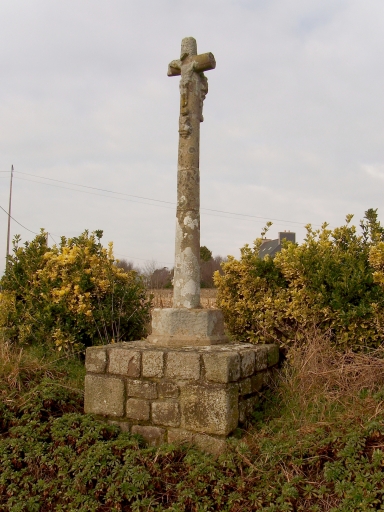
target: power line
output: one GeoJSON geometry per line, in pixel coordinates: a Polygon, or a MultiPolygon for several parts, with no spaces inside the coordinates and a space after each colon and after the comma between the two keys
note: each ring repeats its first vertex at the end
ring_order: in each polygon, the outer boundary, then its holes
{"type": "Polygon", "coordinates": [[[56,245],[57,245],[57,243],[51,234],[52,233],[48,233],[48,234],[56,245]]]}
{"type": "MultiPolygon", "coordinates": [[[[33,180],[26,178],[22,178],[15,176],[16,179],[35,183],[39,184],[43,184],[47,186],[65,189],[65,190],[69,190],[87,194],[99,196],[121,201],[128,202],[132,202],[138,204],[142,204],[150,206],[154,206],[162,208],[174,210],[174,206],[172,207],[158,204],[148,203],[141,201],[136,201],[136,200],[119,197],[115,197],[103,194],[100,194],[96,192],[89,192],[85,190],[79,190],[74,188],[66,187],[59,185],[41,182],[33,180]]],[[[233,219],[232,217],[210,213],[204,213],[204,215],[213,216],[222,218],[233,219]]],[[[169,203],[174,205],[177,203],[169,203]]],[[[246,220],[252,220],[247,218],[246,220]]]]}
{"type": "MultiPolygon", "coordinates": [[[[309,224],[297,221],[291,221],[279,219],[275,219],[268,217],[257,216],[232,212],[223,211],[214,209],[204,208],[200,209],[210,211],[222,213],[239,216],[243,217],[252,218],[263,220],[267,220],[279,222],[290,223],[304,225],[309,224]]],[[[315,225],[317,224],[312,224],[315,225]]]]}
{"type": "Polygon", "coordinates": [[[117,256],[122,256],[125,258],[136,260],[139,260],[149,262],[154,261],[157,263],[165,263],[169,265],[172,265],[173,263],[163,261],[144,258],[140,258],[131,256],[124,255],[120,253],[113,253],[117,256]]]}
{"type": "MultiPolygon", "coordinates": [[[[158,205],[149,203],[144,203],[141,201],[137,201],[130,199],[118,197],[109,196],[104,194],[100,194],[95,192],[89,192],[85,190],[80,190],[68,187],[64,187],[64,186],[47,183],[40,182],[38,181],[25,178],[22,178],[15,176],[16,179],[35,183],[42,184],[53,187],[65,189],[82,193],[104,197],[112,199],[131,202],[164,208],[174,210],[174,207],[170,207],[162,205],[158,205]]],[[[157,200],[152,200],[155,201],[157,200]]]]}
{"type": "MultiPolygon", "coordinates": [[[[122,193],[100,188],[77,184],[70,182],[48,178],[18,171],[14,171],[21,174],[44,179],[61,183],[65,183],[94,190],[104,191],[108,193],[116,194],[131,197],[170,204],[176,205],[168,201],[159,200],[145,197],[122,193]]],[[[100,194],[93,192],[88,192],[84,190],[79,190],[59,185],[55,185],[25,178],[17,177],[18,179],[65,189],[109,198],[116,199],[154,206],[159,206],[163,208],[174,209],[168,206],[145,203],[139,201],[133,201],[130,199],[112,197],[104,194],[100,194]]],[[[274,219],[258,216],[207,208],[202,208],[202,210],[244,217],[248,220],[256,218],[262,220],[273,220],[277,222],[300,224],[305,224],[294,221],[288,221],[280,219],[274,219]]],[[[24,229],[31,233],[37,235],[40,234],[26,227],[9,214],[4,208],[0,206],[0,209],[6,213],[9,219],[11,219],[24,229]]],[[[151,261],[150,259],[138,258],[121,254],[120,256],[136,260],[151,261]]],[[[232,217],[210,214],[205,214],[226,218],[230,218],[232,217]]],[[[50,236],[55,244],[57,244],[51,233],[48,232],[48,236],[50,236]]],[[[171,264],[168,262],[158,262],[162,263],[171,264]]],[[[58,237],[62,235],[54,235],[58,237]]],[[[1,172],[8,172],[6,171],[0,171],[1,172]]]]}
{"type": "Polygon", "coordinates": [[[16,171],[20,174],[36,177],[42,179],[76,186],[100,191],[105,192],[131,197],[159,202],[170,204],[177,204],[169,201],[160,200],[146,197],[123,193],[101,188],[84,185],[79,184],[71,182],[49,178],[19,171],[16,171]]]}
{"type": "MultiPolygon", "coordinates": [[[[38,233],[33,231],[26,227],[15,219],[13,216],[9,215],[7,211],[0,205],[0,209],[15,222],[23,228],[28,231],[36,235],[40,234],[38,233]]],[[[114,254],[116,255],[123,256],[123,257],[136,260],[149,261],[153,261],[150,259],[141,258],[129,256],[117,253],[114,254]]],[[[48,236],[50,236],[54,243],[57,245],[57,241],[55,240],[50,232],[48,232],[48,236]]],[[[170,262],[166,262],[158,260],[155,261],[157,262],[170,264],[170,262]]],[[[54,235],[57,236],[61,236],[59,235],[54,235]]]]}
{"type": "MultiPolygon", "coordinates": [[[[89,192],[85,190],[80,190],[73,188],[47,183],[37,181],[26,178],[16,177],[16,179],[45,185],[57,188],[74,191],[91,195],[94,195],[127,202],[132,202],[137,204],[141,204],[174,210],[174,205],[173,207],[139,201],[131,199],[111,196],[94,192],[89,192]]],[[[250,215],[205,208],[201,208],[203,214],[205,215],[223,218],[232,219],[235,217],[229,217],[228,215],[235,215],[247,218],[241,220],[250,220],[254,219],[263,220],[273,220],[277,222],[290,223],[304,225],[306,224],[294,221],[286,221],[279,219],[272,219],[268,217],[254,216],[250,215]],[[212,213],[205,213],[204,210],[214,212],[223,213],[227,215],[219,215],[212,213]]],[[[176,205],[177,204],[166,201],[162,201],[165,203],[176,205]]],[[[161,201],[159,200],[148,198],[147,200],[156,201],[161,201]]],[[[132,197],[141,197],[139,196],[129,196],[132,197]]],[[[95,187],[86,187],[90,189],[95,187]]],[[[118,192],[109,192],[113,194],[118,192]]],[[[87,186],[81,185],[83,187],[87,186]]]]}
{"type": "MultiPolygon", "coordinates": [[[[13,216],[9,215],[7,211],[0,205],[0,209],[15,222],[22,227],[28,231],[34,234],[38,235],[39,233],[33,231],[26,227],[15,219],[13,216]]],[[[124,257],[126,258],[145,261],[153,261],[150,259],[141,258],[129,256],[117,253],[115,253],[115,255],[119,255],[124,257]]],[[[54,243],[57,245],[57,241],[55,240],[50,232],[48,232],[48,236],[50,236],[54,243]]],[[[167,262],[156,260],[160,263],[165,263],[169,264],[171,263],[167,262]]],[[[54,235],[57,236],[61,236],[59,235],[54,235]]]]}
{"type": "MultiPolygon", "coordinates": [[[[33,231],[26,227],[15,219],[13,216],[9,215],[7,211],[0,205],[0,209],[15,222],[23,228],[32,233],[38,235],[39,233],[33,231]]],[[[141,258],[129,256],[118,253],[115,253],[115,255],[120,256],[131,259],[145,261],[153,261],[150,259],[141,258]]],[[[48,232],[48,236],[50,236],[54,243],[57,245],[57,241],[55,240],[50,232],[48,232]]],[[[156,262],[170,264],[170,262],[160,261],[161,260],[156,260],[156,262]]],[[[56,235],[54,236],[58,236],[60,235],[56,235]]]]}
{"type": "Polygon", "coordinates": [[[4,211],[7,215],[10,218],[19,225],[28,231],[34,234],[38,235],[39,233],[33,231],[27,228],[19,222],[13,217],[1,206],[0,205],[0,209],[4,211]]]}
{"type": "MultiPolygon", "coordinates": [[[[148,201],[159,202],[172,205],[176,205],[176,203],[174,202],[162,200],[118,192],[106,189],[79,184],[45,177],[19,171],[15,171],[17,173],[55,182],[73,185],[79,187],[95,190],[106,192],[111,194],[122,195],[127,197],[131,197],[139,199],[143,199],[148,201]]],[[[270,220],[272,221],[292,224],[303,225],[309,224],[303,222],[272,218],[263,216],[259,216],[241,213],[227,211],[202,207],[201,210],[208,212],[215,212],[229,215],[242,217],[248,219],[270,220]]],[[[103,197],[111,197],[104,194],[100,194],[88,192],[67,187],[60,186],[19,177],[16,178],[19,179],[47,185],[74,191],[86,193],[103,197]]],[[[119,198],[113,198],[121,200],[165,208],[172,209],[171,207],[149,203],[144,203],[140,201],[134,201],[129,199],[119,198]]],[[[207,215],[215,216],[225,218],[231,218],[229,217],[224,217],[220,215],[206,214],[207,215]]],[[[311,224],[314,226],[318,226],[318,224],[311,224]]]]}

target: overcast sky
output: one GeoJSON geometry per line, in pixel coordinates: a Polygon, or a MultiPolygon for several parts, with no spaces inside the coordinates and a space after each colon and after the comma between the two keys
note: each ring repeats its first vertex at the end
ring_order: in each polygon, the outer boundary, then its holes
{"type": "MultiPolygon", "coordinates": [[[[213,52],[217,63],[216,69],[206,73],[209,83],[201,132],[201,242],[215,254],[238,256],[241,245],[252,243],[268,220],[274,220],[269,236],[276,239],[278,231],[293,230],[301,241],[306,223],[340,225],[350,212],[358,223],[368,208],[378,208],[383,215],[384,163],[384,4],[382,0],[199,0],[192,2],[181,0],[2,0],[0,4],[0,207],[8,209],[10,166],[15,167],[12,216],[32,232],[44,227],[58,242],[60,235],[75,236],[86,230],[104,229],[104,242],[113,241],[116,255],[142,265],[148,260],[156,260],[159,266],[173,266],[178,133],[179,77],[167,77],[168,62],[179,57],[181,38],[191,35],[197,39],[199,53],[213,52]]],[[[6,252],[7,215],[0,210],[0,260],[6,252]]],[[[12,235],[19,233],[25,242],[35,235],[12,221],[12,235]]]]}

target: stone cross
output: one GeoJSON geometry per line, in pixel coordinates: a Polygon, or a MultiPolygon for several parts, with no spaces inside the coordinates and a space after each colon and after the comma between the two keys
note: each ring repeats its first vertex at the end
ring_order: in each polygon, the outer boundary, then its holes
{"type": "Polygon", "coordinates": [[[247,422],[259,401],[260,392],[271,376],[279,360],[278,345],[256,345],[234,342],[225,335],[223,312],[218,309],[205,309],[200,307],[199,234],[199,126],[202,119],[202,104],[207,91],[207,81],[202,72],[215,67],[213,54],[197,55],[196,42],[192,37],[183,40],[180,60],[171,62],[168,72],[170,76],[181,75],[180,92],[181,92],[176,250],[174,308],[153,308],[152,315],[152,331],[146,340],[95,347],[88,347],[86,354],[86,369],[84,411],[120,426],[122,430],[141,435],[150,445],[158,446],[163,443],[192,444],[201,449],[218,455],[227,448],[226,438],[241,424],[247,422]]]}
{"type": "Polygon", "coordinates": [[[172,61],[168,68],[168,76],[176,76],[181,75],[180,86],[179,148],[178,153],[177,210],[175,248],[174,291],[173,302],[173,308],[200,308],[200,184],[199,161],[200,124],[203,120],[202,112],[203,102],[208,91],[208,84],[203,72],[215,68],[216,64],[212,52],[198,55],[196,40],[190,36],[182,40],[180,59],[172,61]]]}

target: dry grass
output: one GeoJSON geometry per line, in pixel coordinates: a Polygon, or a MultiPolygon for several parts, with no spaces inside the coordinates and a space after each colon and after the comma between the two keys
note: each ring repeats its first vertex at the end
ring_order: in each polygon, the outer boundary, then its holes
{"type": "Polygon", "coordinates": [[[356,395],[365,389],[373,391],[384,384],[384,345],[367,353],[356,353],[351,350],[341,352],[332,346],[329,336],[320,334],[316,332],[306,334],[306,340],[290,349],[288,358],[289,366],[285,373],[286,377],[290,373],[296,383],[301,394],[309,394],[321,392],[336,398],[341,395],[356,395]]]}
{"type": "Polygon", "coordinates": [[[71,389],[77,389],[81,393],[84,377],[83,364],[78,360],[74,358],[70,359],[66,356],[57,357],[56,353],[44,347],[21,347],[15,346],[7,341],[0,340],[0,398],[6,402],[11,403],[17,403],[28,392],[36,386],[45,378],[50,380],[58,385],[64,387],[68,384],[71,389]]]}
{"type": "Polygon", "coordinates": [[[16,347],[5,341],[0,341],[0,382],[3,390],[15,391],[19,392],[28,387],[30,383],[40,379],[44,376],[54,377],[52,370],[42,362],[40,358],[29,353],[27,354],[23,348],[16,347]]]}
{"type": "MultiPolygon", "coordinates": [[[[269,447],[276,464],[272,479],[277,474],[283,475],[288,485],[296,479],[301,479],[315,490],[307,495],[300,495],[300,510],[320,510],[326,512],[349,509],[339,507],[342,500],[334,480],[325,479],[325,464],[337,468],[345,456],[341,450],[355,439],[361,440],[361,455],[356,449],[356,475],[366,463],[367,482],[371,477],[369,463],[373,450],[383,450],[383,437],[377,428],[372,434],[364,430],[371,421],[382,424],[384,415],[384,346],[380,347],[367,353],[341,352],[331,344],[330,337],[313,330],[305,334],[304,339],[289,349],[288,357],[280,371],[275,373],[270,396],[263,414],[262,423],[249,428],[243,438],[253,457],[252,464],[256,469],[266,464],[265,446],[269,447]]],[[[343,486],[353,488],[347,477],[343,482],[343,486]]]]}
{"type": "MultiPolygon", "coordinates": [[[[153,295],[152,303],[154,308],[171,308],[172,306],[173,290],[163,289],[148,290],[148,295],[153,295]]],[[[201,306],[206,309],[216,309],[217,289],[213,288],[214,289],[201,289],[201,306]]]]}
{"type": "Polygon", "coordinates": [[[287,360],[284,365],[281,372],[277,373],[273,388],[283,406],[292,411],[292,419],[300,424],[300,428],[312,428],[317,423],[329,420],[334,411],[338,410],[344,415],[350,416],[359,415],[360,408],[370,409],[372,418],[384,412],[384,401],[379,402],[371,396],[384,386],[384,345],[367,353],[355,353],[350,350],[343,352],[338,351],[330,342],[330,336],[319,333],[315,330],[306,334],[304,339],[290,349],[287,360]]]}

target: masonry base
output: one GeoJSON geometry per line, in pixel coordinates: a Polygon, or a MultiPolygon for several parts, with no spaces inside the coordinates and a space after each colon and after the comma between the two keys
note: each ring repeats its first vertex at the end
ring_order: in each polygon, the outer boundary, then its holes
{"type": "Polygon", "coordinates": [[[112,423],[118,424],[123,430],[141,434],[150,445],[158,445],[164,442],[193,444],[205,451],[218,454],[224,450],[226,438],[241,424],[247,421],[258,402],[261,390],[267,385],[273,367],[278,363],[279,351],[277,345],[254,345],[242,343],[188,347],[158,347],[147,341],[137,341],[88,348],[86,354],[85,411],[112,423]]]}

